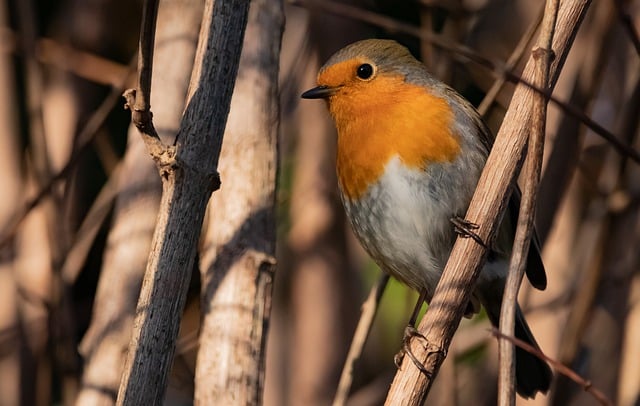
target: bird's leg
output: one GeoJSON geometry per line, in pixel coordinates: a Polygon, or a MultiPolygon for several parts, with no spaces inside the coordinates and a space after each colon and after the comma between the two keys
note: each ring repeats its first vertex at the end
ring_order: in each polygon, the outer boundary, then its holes
{"type": "Polygon", "coordinates": [[[415,327],[416,321],[423,303],[425,301],[427,293],[426,290],[421,290],[419,297],[408,324],[405,329],[401,349],[394,357],[394,362],[397,368],[400,368],[403,359],[405,354],[408,355],[416,367],[423,373],[428,374],[428,372],[424,366],[413,353],[410,346],[410,342],[413,337],[418,337],[426,339],[415,327]]]}
{"type": "Polygon", "coordinates": [[[476,224],[459,216],[456,216],[450,219],[450,220],[454,227],[456,233],[463,238],[471,238],[484,248],[489,250],[489,248],[475,231],[480,227],[476,224]]]}

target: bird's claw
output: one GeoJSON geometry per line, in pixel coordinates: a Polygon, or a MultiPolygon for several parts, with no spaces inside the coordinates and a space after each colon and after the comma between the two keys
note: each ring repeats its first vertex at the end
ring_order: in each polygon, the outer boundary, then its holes
{"type": "Polygon", "coordinates": [[[465,238],[472,238],[476,242],[483,247],[488,250],[489,248],[475,231],[473,231],[479,229],[479,225],[461,217],[457,216],[450,219],[451,222],[454,226],[455,231],[460,237],[465,238]]]}
{"type": "Polygon", "coordinates": [[[403,338],[402,343],[402,347],[398,353],[394,357],[394,363],[399,370],[402,362],[406,353],[419,371],[428,376],[430,376],[429,372],[420,360],[416,357],[411,348],[410,342],[413,337],[417,337],[426,341],[426,337],[422,334],[414,327],[412,325],[408,325],[405,329],[403,338]]]}

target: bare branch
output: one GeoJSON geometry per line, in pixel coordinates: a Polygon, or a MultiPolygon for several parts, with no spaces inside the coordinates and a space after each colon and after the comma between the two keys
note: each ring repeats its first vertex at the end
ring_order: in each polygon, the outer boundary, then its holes
{"type": "Polygon", "coordinates": [[[215,195],[211,200],[209,213],[200,251],[201,287],[201,320],[195,376],[195,404],[204,406],[213,404],[230,405],[262,405],[265,368],[265,346],[270,322],[273,283],[275,272],[276,221],[275,204],[278,157],[277,141],[279,124],[278,77],[281,40],[284,27],[284,8],[282,0],[256,0],[251,2],[246,32],[221,153],[219,169],[221,176],[233,180],[226,183],[224,193],[215,195]]]}
{"type": "Polygon", "coordinates": [[[131,110],[131,120],[140,132],[151,155],[158,162],[166,151],[160,140],[153,123],[150,103],[151,97],[151,83],[153,63],[153,53],[155,41],[155,33],[159,0],[144,0],[140,37],[138,51],[138,75],[137,88],[125,91],[123,95],[126,100],[125,107],[131,110]]]}
{"type": "MultiPolygon", "coordinates": [[[[156,165],[150,157],[143,140],[135,126],[129,126],[127,148],[121,164],[120,175],[117,179],[117,197],[102,262],[100,277],[94,301],[91,323],[80,344],[79,349],[84,358],[82,385],[76,405],[111,405],[115,402],[133,326],[137,301],[147,262],[161,198],[161,182],[156,165]]],[[[184,102],[191,73],[204,6],[201,0],[161,0],[157,18],[156,45],[154,49],[154,77],[151,103],[155,112],[154,123],[162,139],[171,139],[177,133],[184,108],[184,102]]]]}
{"type": "Polygon", "coordinates": [[[359,359],[362,354],[364,346],[371,329],[381,298],[389,279],[389,275],[385,272],[383,272],[376,283],[372,287],[368,297],[362,306],[362,313],[354,334],[351,344],[340,379],[337,391],[333,402],[333,406],[345,406],[350,391],[353,379],[353,374],[355,362],[359,359]]]}
{"type": "MultiPolygon", "coordinates": [[[[235,81],[249,6],[249,0],[207,0],[186,105],[175,145],[162,149],[160,155],[154,155],[159,164],[163,185],[163,192],[160,210],[148,263],[137,307],[133,333],[118,394],[117,405],[141,405],[162,403],[179,327],[207,202],[212,192],[220,186],[217,167],[232,92],[235,81]]],[[[155,145],[162,145],[156,138],[155,145]]]]}
{"type": "MultiPolygon", "coordinates": [[[[510,336],[514,335],[518,291],[525,271],[530,244],[534,228],[536,198],[540,180],[545,137],[547,100],[542,94],[535,94],[531,100],[533,126],[527,145],[527,154],[524,169],[524,185],[510,265],[504,292],[499,324],[501,333],[510,336]]],[[[535,86],[542,89],[547,89],[549,81],[549,70],[553,59],[552,42],[559,9],[559,0],[547,0],[540,33],[532,55],[535,62],[533,80],[535,86]]],[[[499,341],[499,356],[500,360],[499,377],[498,405],[504,406],[515,405],[515,349],[511,343],[506,341],[499,341]]]]}

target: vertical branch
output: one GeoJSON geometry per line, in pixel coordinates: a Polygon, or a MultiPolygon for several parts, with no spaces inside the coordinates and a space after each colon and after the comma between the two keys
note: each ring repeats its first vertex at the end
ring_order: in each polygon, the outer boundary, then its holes
{"type": "MultiPolygon", "coordinates": [[[[127,146],[119,175],[115,181],[118,193],[105,251],[93,308],[91,323],[79,347],[84,359],[82,386],[76,401],[76,405],[112,406],[115,402],[129,344],[138,296],[148,258],[161,197],[161,183],[156,166],[149,157],[149,153],[139,132],[132,123],[129,129],[127,146]]],[[[154,82],[151,103],[154,107],[154,125],[158,127],[160,138],[168,139],[177,133],[184,108],[184,102],[192,68],[204,4],[199,0],[161,0],[157,18],[156,45],[154,49],[154,82]]]]}
{"type": "MultiPolygon", "coordinates": [[[[162,403],[179,327],[207,202],[213,190],[220,188],[217,165],[232,92],[235,81],[249,6],[249,0],[207,0],[189,90],[187,106],[183,114],[175,145],[163,149],[159,140],[153,136],[144,138],[155,140],[152,147],[161,147],[158,151],[150,150],[159,164],[163,185],[163,192],[157,224],[137,307],[132,336],[117,399],[119,405],[149,405],[162,403]]],[[[131,96],[129,91],[128,105],[132,107],[131,96]]]]}
{"type": "Polygon", "coordinates": [[[278,74],[281,39],[284,26],[283,2],[274,0],[254,0],[251,5],[243,49],[220,158],[220,175],[225,178],[224,193],[216,194],[211,200],[201,256],[201,299],[202,319],[195,380],[195,405],[260,405],[262,400],[265,365],[265,346],[270,317],[275,261],[276,220],[275,205],[278,152],[277,144],[279,116],[278,95],[278,74]]]}
{"type": "Polygon", "coordinates": [[[158,9],[160,0],[145,0],[143,7],[141,26],[141,32],[138,51],[138,71],[137,90],[135,104],[132,113],[132,121],[141,120],[137,116],[143,114],[145,115],[144,119],[152,119],[148,116],[150,112],[151,88],[155,37],[158,9]]]}
{"type": "MultiPolygon", "coordinates": [[[[395,377],[385,404],[419,405],[423,403],[440,366],[446,355],[450,342],[463,314],[487,251],[473,239],[458,238],[437,287],[432,301],[418,328],[427,341],[427,345],[417,345],[419,340],[412,340],[411,345],[414,354],[424,365],[428,373],[424,374],[415,367],[409,357],[405,357],[403,364],[395,377]]],[[[510,189],[516,176],[516,171],[520,164],[531,124],[530,100],[532,91],[529,87],[519,84],[516,89],[511,103],[479,181],[467,214],[466,218],[479,226],[475,233],[486,243],[491,244],[510,195],[510,189]]],[[[589,4],[589,0],[562,2],[558,15],[558,23],[553,45],[556,56],[550,70],[550,89],[554,86],[575,35],[589,4]]],[[[524,81],[531,82],[536,61],[530,58],[523,73],[524,81]]]]}
{"type": "MultiPolygon", "coordinates": [[[[531,103],[533,119],[532,129],[527,146],[527,154],[524,169],[524,185],[510,265],[504,292],[499,324],[501,335],[514,336],[518,291],[525,271],[534,224],[536,197],[539,184],[544,145],[547,99],[544,94],[536,93],[532,98],[531,103]]],[[[531,54],[535,63],[532,84],[541,89],[548,89],[550,64],[553,59],[552,42],[559,6],[559,0],[547,0],[538,40],[531,54]]],[[[498,405],[503,406],[515,405],[515,348],[511,341],[499,339],[499,357],[500,361],[499,378],[498,405]]]]}
{"type": "Polygon", "coordinates": [[[131,118],[132,122],[138,129],[150,153],[157,162],[165,150],[159,138],[152,121],[152,114],[150,109],[153,56],[158,8],[160,0],[144,0],[140,36],[138,51],[138,66],[137,89],[127,89],[122,96],[126,99],[125,107],[131,110],[131,118]]]}

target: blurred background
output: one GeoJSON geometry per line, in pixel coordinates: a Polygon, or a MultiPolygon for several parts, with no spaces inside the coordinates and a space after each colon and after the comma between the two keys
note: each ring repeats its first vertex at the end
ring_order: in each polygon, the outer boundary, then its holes
{"type": "MultiPolygon", "coordinates": [[[[106,0],[1,1],[0,9],[0,405],[111,404],[117,391],[162,189],[158,174],[123,106],[122,90],[133,86],[142,1],[106,0]]],[[[316,72],[333,52],[360,38],[393,38],[404,44],[438,77],[451,85],[478,107],[494,133],[498,129],[514,87],[502,81],[492,69],[450,49],[463,46],[495,65],[519,71],[528,57],[544,2],[524,0],[301,1],[285,2],[286,23],[280,62],[280,157],[277,240],[278,261],[268,342],[264,403],[268,405],[330,405],[364,298],[381,273],[351,236],[338,196],[334,170],[335,134],[323,102],[299,100],[300,92],[314,86],[316,72]],[[445,50],[426,39],[434,35],[447,46],[445,50]]],[[[520,302],[543,351],[591,381],[617,405],[640,405],[640,217],[640,173],[638,164],[615,150],[576,118],[565,114],[552,103],[549,108],[545,161],[536,220],[549,281],[547,290],[539,293],[523,283],[520,302]]],[[[577,36],[554,94],[639,151],[640,91],[640,0],[602,0],[593,2],[577,36]]],[[[159,12],[152,99],[153,120],[162,138],[170,143],[178,128],[204,6],[200,0],[162,0],[159,12]]],[[[490,405],[496,402],[497,345],[485,316],[463,321],[429,397],[429,405],[490,405]]],[[[381,405],[396,370],[392,361],[417,296],[393,280],[386,290],[362,359],[357,362],[349,405],[381,405]]],[[[200,315],[200,276],[195,268],[166,399],[169,405],[191,404],[200,315]]],[[[576,405],[598,404],[578,384],[557,374],[551,393],[521,404],[576,405]]]]}

